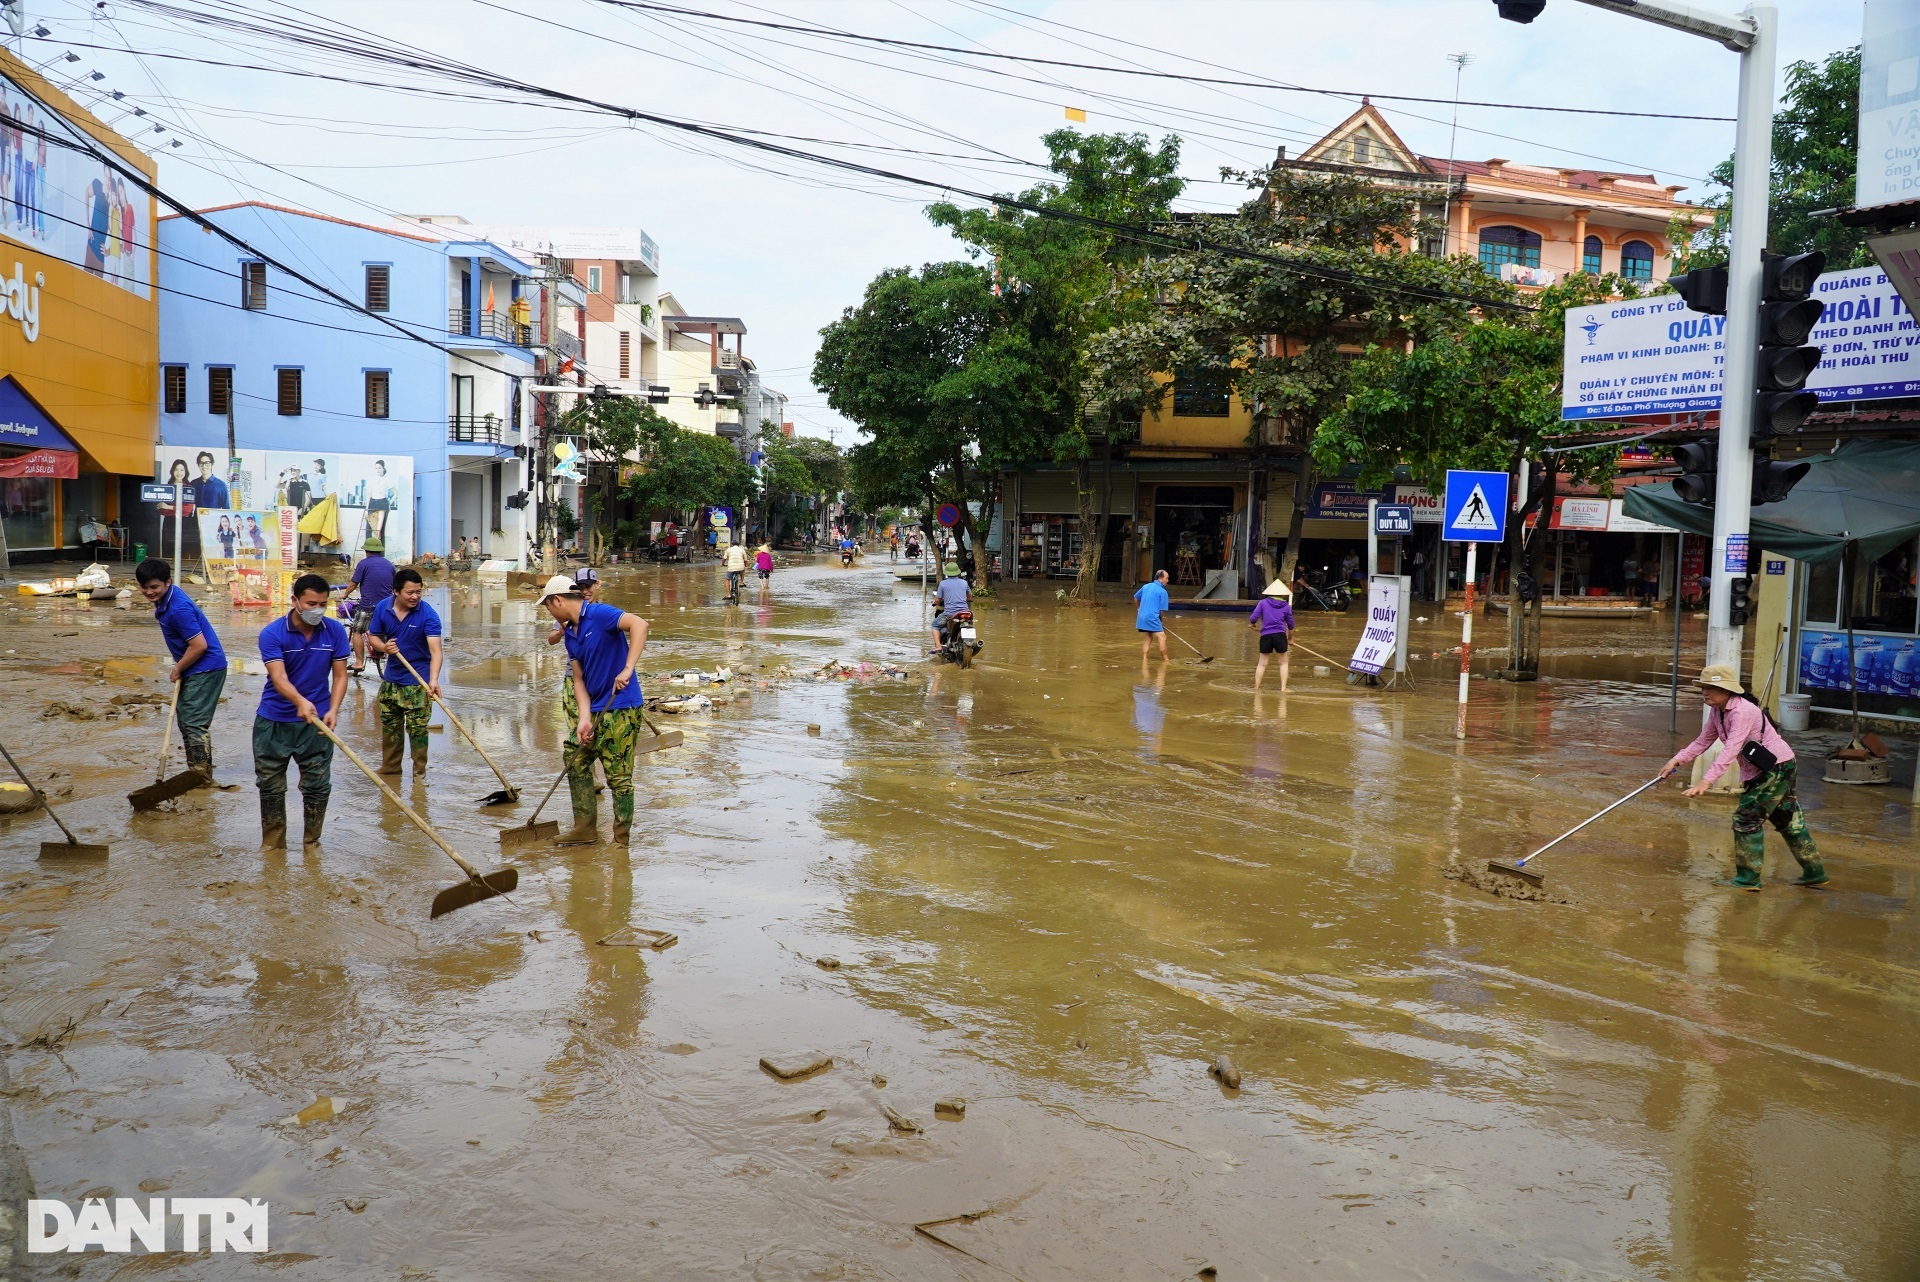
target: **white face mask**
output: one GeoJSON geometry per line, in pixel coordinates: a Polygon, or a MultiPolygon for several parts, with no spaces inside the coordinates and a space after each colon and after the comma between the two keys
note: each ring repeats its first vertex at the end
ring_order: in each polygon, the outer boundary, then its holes
{"type": "Polygon", "coordinates": [[[326,619],[326,611],[323,607],[312,609],[298,609],[297,612],[301,620],[310,627],[316,627],[326,619]]]}

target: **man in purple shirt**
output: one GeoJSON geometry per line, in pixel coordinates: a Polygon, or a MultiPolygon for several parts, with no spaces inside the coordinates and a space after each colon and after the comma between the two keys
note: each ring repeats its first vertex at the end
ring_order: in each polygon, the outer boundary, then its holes
{"type": "Polygon", "coordinates": [[[393,595],[396,566],[384,556],[384,543],[379,537],[368,537],[363,544],[365,555],[352,572],[351,581],[357,592],[357,602],[350,619],[353,657],[349,670],[356,677],[363,672],[365,659],[365,638],[376,608],[393,595]]]}
{"type": "Polygon", "coordinates": [[[1764,824],[1770,821],[1782,835],[1803,873],[1792,884],[1808,887],[1823,885],[1828,879],[1795,793],[1797,769],[1793,751],[1775,729],[1759,703],[1747,695],[1733,666],[1716,664],[1706,667],[1697,680],[1707,712],[1702,732],[1662,766],[1663,779],[1698,758],[1718,739],[1723,749],[1699,783],[1685,790],[1683,796],[1700,797],[1737,760],[1744,788],[1733,819],[1735,876],[1715,883],[1758,893],[1763,887],[1764,824]]]}
{"type": "Polygon", "coordinates": [[[268,678],[254,722],[253,747],[265,850],[285,850],[286,837],[285,805],[289,762],[298,761],[304,805],[304,844],[312,854],[319,844],[330,793],[330,769],[334,743],[307,719],[318,718],[331,730],[346,686],[346,657],[350,647],[345,627],[328,615],[329,585],[320,575],[308,573],[293,581],[289,613],[262,628],[258,645],[268,678]]]}
{"type": "Polygon", "coordinates": [[[1250,615],[1250,625],[1259,627],[1259,651],[1254,684],[1255,692],[1259,690],[1271,655],[1279,655],[1280,693],[1287,693],[1289,677],[1289,637],[1295,623],[1290,601],[1292,591],[1284,579],[1276,578],[1265,589],[1262,597],[1250,615]]]}

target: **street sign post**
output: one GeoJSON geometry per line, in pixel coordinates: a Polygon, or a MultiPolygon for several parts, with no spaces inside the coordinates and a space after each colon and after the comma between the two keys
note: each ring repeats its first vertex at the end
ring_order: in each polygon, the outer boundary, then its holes
{"type": "Polygon", "coordinates": [[[1394,504],[1381,504],[1375,510],[1375,533],[1380,536],[1399,537],[1413,534],[1414,512],[1412,505],[1394,504]]]}
{"type": "Polygon", "coordinates": [[[1466,543],[1465,597],[1458,696],[1457,740],[1466,738],[1466,712],[1469,686],[1473,603],[1477,564],[1477,546],[1482,543],[1498,543],[1504,539],[1509,502],[1509,476],[1502,472],[1451,470],[1447,473],[1443,512],[1443,539],[1466,543]]]}
{"type": "Polygon", "coordinates": [[[950,529],[958,524],[960,517],[960,509],[954,503],[944,503],[936,510],[936,520],[941,526],[950,529]]]}

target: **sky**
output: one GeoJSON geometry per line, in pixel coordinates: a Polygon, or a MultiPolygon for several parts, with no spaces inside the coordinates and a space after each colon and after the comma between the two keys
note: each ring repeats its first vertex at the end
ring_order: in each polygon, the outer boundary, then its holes
{"type": "MultiPolygon", "coordinates": [[[[756,134],[768,141],[979,192],[1017,192],[1043,180],[1041,136],[1060,127],[1181,136],[1187,209],[1232,209],[1243,193],[1219,171],[1264,166],[1280,145],[1297,152],[1355,110],[1361,93],[1442,99],[1375,103],[1409,146],[1426,155],[1448,154],[1458,52],[1472,55],[1458,81],[1461,99],[1527,107],[1460,106],[1454,156],[1652,173],[1698,197],[1732,145],[1732,123],[1545,112],[1544,106],[1727,117],[1734,107],[1738,56],[1706,41],[1568,0],[1552,0],[1531,26],[1502,21],[1489,0],[656,0],[546,0],[26,0],[29,18],[52,32],[15,47],[161,157],[161,187],[194,207],[258,198],[358,220],[403,213],[459,214],[477,223],[644,227],[662,249],[662,283],[691,313],[740,316],[766,383],[786,393],[799,434],[857,439],[808,379],[819,335],[881,270],[965,256],[921,211],[942,191],[842,171],[391,65],[192,20],[191,15],[242,20],[281,34],[330,21],[353,49],[391,45],[614,106],[756,134]],[[1257,82],[1226,86],[859,43],[694,15],[684,11],[1060,61],[1257,82]],[[291,71],[417,86],[415,93],[294,75],[291,71]]],[[[1780,64],[1821,57],[1859,41],[1860,0],[1780,0],[1780,64]]]]}

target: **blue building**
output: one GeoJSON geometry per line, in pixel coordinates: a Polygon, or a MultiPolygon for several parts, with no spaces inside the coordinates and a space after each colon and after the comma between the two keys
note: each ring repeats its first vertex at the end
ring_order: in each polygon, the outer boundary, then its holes
{"type": "Polygon", "coordinates": [[[230,411],[245,487],[233,507],[299,506],[330,491],[354,514],[347,542],[383,531],[393,553],[445,552],[474,536],[488,554],[515,560],[525,555],[534,507],[514,497],[532,489],[522,438],[533,374],[540,294],[531,285],[533,266],[489,242],[457,239],[457,229],[408,223],[382,227],[252,201],[200,211],[204,217],[260,251],[394,324],[336,302],[183,216],[159,222],[161,407],[158,470],[193,463],[203,451],[225,458],[230,411]]]}

